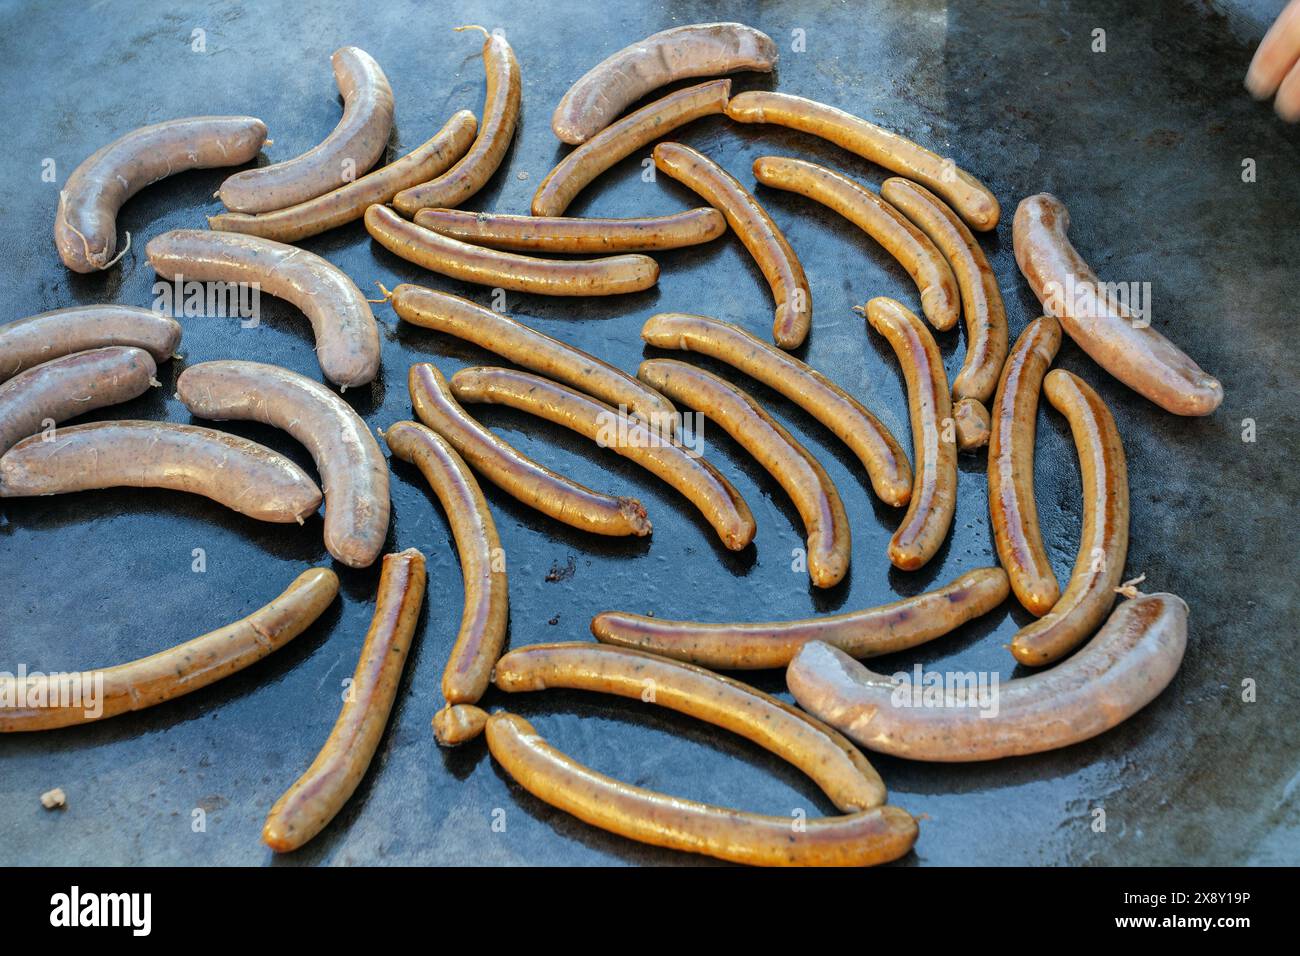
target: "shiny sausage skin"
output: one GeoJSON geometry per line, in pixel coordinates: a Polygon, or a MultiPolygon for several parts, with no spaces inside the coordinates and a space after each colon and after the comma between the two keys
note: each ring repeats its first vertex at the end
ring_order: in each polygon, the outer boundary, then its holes
{"type": "Polygon", "coordinates": [[[0,497],[37,496],[116,487],[161,488],[203,495],[249,517],[263,521],[300,524],[318,509],[322,499],[320,489],[297,465],[275,451],[248,439],[198,426],[156,421],[118,420],[59,428],[51,441],[37,434],[18,443],[0,458],[0,497]]]}
{"type": "Polygon", "coordinates": [[[657,168],[692,190],[725,215],[731,228],[749,251],[769,284],[776,305],[773,333],[775,343],[788,351],[797,348],[806,340],[811,324],[812,300],[808,282],[799,259],[782,233],[760,204],[735,178],[699,152],[677,143],[661,143],[654,148],[653,157],[657,168]]]}
{"type": "Polygon", "coordinates": [[[432,726],[437,743],[444,747],[456,747],[483,734],[489,716],[487,712],[471,704],[449,705],[436,713],[432,721],[432,726]]]}
{"type": "Polygon", "coordinates": [[[263,841],[278,853],[294,851],[312,839],[331,821],[354,792],[369,767],[388,722],[399,686],[426,591],[425,557],[413,548],[383,557],[374,615],[364,640],[354,678],[333,729],[312,764],[278,800],[267,817],[262,832],[263,841]]]}
{"type": "Polygon", "coordinates": [[[0,325],[0,383],[29,368],[72,353],[110,346],[129,346],[146,350],[159,365],[173,356],[180,343],[182,332],[179,322],[148,309],[117,305],[91,305],[66,308],[31,316],[0,325]]]}
{"type": "Polygon", "coordinates": [[[431,139],[394,162],[315,198],[263,214],[224,213],[208,218],[209,228],[218,231],[248,234],[285,243],[294,243],[361,218],[370,205],[389,202],[402,190],[427,181],[443,173],[467,152],[477,130],[477,120],[469,110],[460,110],[431,139]]]}
{"type": "MultiPolygon", "coordinates": [[[[0,733],[45,730],[82,724],[150,707],[190,693],[240,671],[274,652],[307,629],[335,599],[339,585],[337,575],[327,568],[315,568],[302,573],[284,592],[268,604],[244,618],[213,631],[150,656],[125,663],[71,675],[82,688],[93,687],[96,680],[102,678],[102,713],[87,715],[85,702],[65,706],[7,707],[0,703],[0,733]]],[[[25,699],[49,702],[60,698],[49,674],[27,676],[25,699]]],[[[0,701],[19,699],[14,677],[0,673],[0,701]]]]}
{"type": "Polygon", "coordinates": [[[947,330],[956,325],[960,308],[957,282],[949,265],[931,239],[873,192],[855,181],[819,165],[796,159],[768,156],[754,160],[753,171],[757,181],[768,187],[794,192],[825,205],[863,230],[885,249],[909,274],[918,287],[924,315],[936,329],[947,330]]]}
{"type": "Polygon", "coordinates": [[[155,364],[149,353],[134,347],[110,346],[66,355],[27,369],[0,385],[0,455],[4,453],[22,439],[42,431],[47,421],[58,423],[103,407],[128,401],[143,394],[152,386],[157,386],[155,364]]]}
{"type": "Polygon", "coordinates": [[[540,185],[531,203],[531,211],[534,217],[560,217],[583,189],[606,170],[643,147],[693,120],[724,113],[730,90],[730,80],[722,79],[676,91],[621,119],[566,156],[550,171],[540,185]]]}
{"type": "Polygon", "coordinates": [[[504,555],[494,521],[480,487],[464,461],[444,439],[426,427],[413,422],[397,422],[383,436],[394,456],[417,467],[439,500],[452,531],[462,571],[464,593],[463,610],[458,634],[443,672],[442,693],[448,705],[473,704],[480,699],[490,683],[492,669],[505,643],[509,613],[508,581],[504,555]]]}
{"type": "Polygon", "coordinates": [[[284,430],[307,448],[317,466],[325,496],[324,543],[330,554],[352,568],[371,566],[383,548],[390,517],[389,477],[387,463],[364,421],[340,397],[322,385],[302,375],[274,365],[244,361],[212,361],[189,367],[177,379],[177,396],[195,416],[206,419],[255,421],[284,430]]]}
{"type": "Polygon", "coordinates": [[[383,156],[393,126],[394,100],[390,84],[377,62],[366,52],[356,47],[342,47],[334,52],[331,59],[336,83],[344,101],[343,115],[336,127],[321,143],[297,157],[278,163],[237,173],[224,181],[217,195],[228,209],[237,213],[252,214],[281,209],[311,200],[346,184],[367,171],[383,156]]]}
{"type": "Polygon", "coordinates": [[[486,77],[486,94],[479,133],[470,149],[450,170],[433,180],[402,190],[392,200],[393,206],[408,218],[425,207],[452,208],[466,201],[483,188],[501,164],[516,130],[521,105],[521,81],[519,64],[503,33],[490,33],[482,27],[472,25],[454,28],[458,31],[481,30],[485,38],[482,50],[486,77]]]}
{"type": "Polygon", "coordinates": [[[882,197],[920,228],[943,254],[950,265],[960,291],[967,332],[967,349],[962,368],[952,382],[952,395],[955,400],[972,399],[984,405],[993,395],[1007,354],[1008,338],[1006,314],[997,279],[980,245],[960,217],[944,202],[924,187],[904,179],[890,177],[881,187],[882,197]]]}
{"type": "Polygon", "coordinates": [[[1129,493],[1125,455],[1113,417],[1098,394],[1078,377],[1059,368],[1048,373],[1044,381],[1044,391],[1052,405],[1069,420],[1080,462],[1083,493],[1083,529],[1075,565],[1064,593],[1049,613],[1017,632],[1009,648],[1018,662],[1030,666],[1040,666],[1060,659],[1088,638],[1103,621],[1113,605],[1115,590],[1122,580],[1129,535],[1129,493]]]}
{"type": "Polygon", "coordinates": [[[629,106],[659,87],[687,78],[730,73],[745,70],[772,72],[779,56],[776,44],[766,34],[738,22],[684,25],[656,33],[609,56],[581,77],[563,96],[552,115],[551,127],[559,140],[574,145],[584,144],[605,128],[629,106]]]}
{"type": "Polygon", "coordinates": [[[1061,343],[1061,330],[1056,318],[1047,315],[1030,323],[1021,334],[1003,368],[994,402],[987,462],[989,507],[993,536],[999,559],[1009,576],[1012,591],[1026,609],[1040,618],[1050,610],[1060,598],[1060,589],[1042,540],[1034,491],[1034,455],[1040,388],[1061,343]]]}
{"type": "Polygon", "coordinates": [[[968,397],[956,402],[953,407],[953,418],[956,430],[956,438],[959,451],[974,451],[988,444],[991,435],[990,414],[980,401],[968,397]]]}
{"type": "Polygon", "coordinates": [[[265,293],[288,301],[304,312],[312,326],[318,360],[325,377],[344,389],[369,383],[378,375],[380,356],[379,334],[373,313],[362,292],[343,271],[324,258],[296,247],[254,236],[196,230],[174,230],[151,239],[145,252],[154,270],[167,281],[181,282],[190,280],[256,284],[265,293]]]}
{"type": "Polygon", "coordinates": [[[621,255],[589,260],[553,260],[488,249],[459,241],[424,228],[402,218],[386,206],[373,205],[365,212],[364,221],[370,236],[395,255],[431,271],[462,281],[516,291],[559,296],[601,296],[642,291],[655,285],[659,276],[659,267],[653,259],[642,255],[621,255]]]}
{"type": "Polygon", "coordinates": [[[522,503],[560,522],[583,531],[610,536],[645,536],[651,534],[652,527],[640,502],[632,498],[605,495],[558,475],[522,454],[473,419],[456,401],[445,378],[433,365],[422,363],[411,366],[407,380],[413,407],[422,423],[440,435],[482,476],[522,503]]]}
{"type": "Polygon", "coordinates": [[[533,329],[502,314],[482,307],[466,299],[412,284],[401,284],[392,290],[389,301],[398,316],[406,322],[453,336],[495,353],[516,364],[582,391],[610,405],[624,407],[631,413],[671,435],[676,423],[676,410],[669,401],[626,373],[583,351],[533,329]]]}
{"type": "Polygon", "coordinates": [[[902,570],[917,570],[933,557],[947,537],[955,510],[957,486],[956,439],[946,440],[945,433],[952,425],[951,399],[941,356],[932,335],[915,315],[896,301],[885,297],[872,298],[863,311],[872,327],[888,340],[898,359],[906,380],[914,450],[914,482],[908,510],[887,547],[890,562],[902,570]]]}
{"type": "Polygon", "coordinates": [[[54,241],[64,265],[75,272],[88,273],[109,268],[117,259],[116,217],[121,206],[139,190],[173,174],[189,170],[244,164],[254,158],[268,135],[265,125],[255,118],[206,116],[174,120],[139,128],[100,149],[77,167],[61,191],[54,229],[54,241]]]}
{"type": "Polygon", "coordinates": [[[1059,318],[1064,331],[1108,373],[1167,411],[1180,415],[1199,416],[1211,414],[1223,400],[1223,386],[1151,326],[1135,328],[1135,319],[1124,306],[1103,290],[1097,276],[1068,241],[1069,212],[1059,198],[1043,193],[1022,200],[1014,217],[1013,236],[1016,263],[1047,312],[1059,318]]]}
{"type": "Polygon", "coordinates": [[[862,461],[877,496],[887,504],[901,508],[911,496],[912,473],[901,446],[883,424],[859,402],[817,370],[734,325],[708,317],[679,313],[660,313],[647,320],[640,335],[648,344],[660,348],[691,351],[717,359],[774,389],[831,430],[862,461]]]}
{"type": "Polygon", "coordinates": [[[972,228],[981,231],[993,230],[999,220],[1000,210],[997,199],[981,182],[954,164],[906,138],[839,109],[797,96],[767,91],[748,91],[731,98],[727,110],[729,118],[742,123],[772,123],[815,135],[896,173],[924,185],[945,199],[972,228]]]}
{"type": "Polygon", "coordinates": [[[679,361],[665,359],[642,362],[637,376],[674,400],[699,410],[715,422],[754,457],[784,489],[798,511],[806,530],[808,572],[814,585],[825,589],[839,583],[848,571],[851,549],[850,529],[840,496],[828,474],[816,459],[748,394],[713,374],[679,361]]]}
{"type": "Polygon", "coordinates": [[[1003,603],[1009,592],[1006,574],[1000,568],[983,568],[966,573],[942,588],[874,608],[795,621],[756,623],[707,623],[670,620],[622,612],[603,612],[591,620],[591,633],[602,643],[633,648],[711,668],[727,670],[743,670],[785,667],[803,645],[815,640],[829,643],[858,659],[907,650],[944,635],[1003,603]]]}
{"type": "Polygon", "coordinates": [[[870,750],[908,759],[946,762],[981,761],[1048,751],[1089,739],[1123,722],[1149,703],[1170,683],[1182,660],[1187,640],[1187,605],[1174,594],[1141,595],[1118,606],[1092,641],[1075,656],[1049,670],[987,687],[982,693],[977,688],[947,690],[940,701],[918,700],[908,682],[871,671],[831,646],[815,642],[802,649],[787,670],[787,682],[798,703],[870,750]]]}
{"type": "Polygon", "coordinates": [[[496,249],[547,254],[600,254],[668,250],[701,244],[721,236],[727,229],[725,217],[713,208],[702,207],[666,216],[626,219],[580,218],[528,216],[446,209],[422,209],[414,216],[417,225],[461,241],[496,249]]]}
{"type": "Polygon", "coordinates": [[[752,513],[738,491],[705,459],[693,456],[662,433],[622,414],[619,410],[536,375],[506,368],[462,368],[451,379],[452,394],[461,402],[498,404],[524,411],[567,428],[636,463],[671,485],[696,506],[728,549],[738,551],[750,545],[756,529],[752,513]]]}
{"type": "Polygon", "coordinates": [[[810,819],[796,830],[795,818],[762,815],[717,807],[666,795],[617,781],[575,762],[545,742],[525,719],[500,711],[487,720],[486,735],[492,756],[521,787],[537,798],[599,828],[651,845],[698,853],[737,863],[770,866],[872,866],[900,858],[912,848],[918,833],[916,822],[904,811],[889,805],[838,817],[810,819]]]}
{"type": "Polygon", "coordinates": [[[869,809],[886,803],[886,787],[872,766],[851,743],[826,725],[793,707],[746,684],[699,667],[635,650],[579,642],[534,645],[514,650],[501,659],[494,673],[494,684],[508,694],[559,688],[584,690],[646,701],[687,715],[736,733],[792,764],[810,777],[843,813],[869,809]]]}

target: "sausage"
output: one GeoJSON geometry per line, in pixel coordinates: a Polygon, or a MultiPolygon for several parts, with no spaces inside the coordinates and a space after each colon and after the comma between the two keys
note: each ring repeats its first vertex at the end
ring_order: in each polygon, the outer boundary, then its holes
{"type": "Polygon", "coordinates": [[[117,305],[89,305],[60,309],[0,324],[0,383],[26,369],[73,353],[110,346],[129,346],[146,350],[158,364],[169,360],[179,346],[182,330],[177,321],[148,309],[117,305]]]}
{"type": "Polygon", "coordinates": [[[940,199],[924,187],[901,178],[889,178],[881,186],[881,196],[922,230],[948,260],[960,291],[967,332],[967,351],[962,367],[952,383],[952,395],[955,400],[972,399],[984,405],[993,396],[1008,349],[1007,320],[997,278],[978,242],[958,215],[940,199]]]}
{"type": "Polygon", "coordinates": [[[497,530],[482,491],[465,462],[445,440],[431,430],[413,422],[397,422],[383,436],[394,456],[417,467],[439,500],[450,524],[462,570],[464,597],[460,627],[442,677],[442,694],[449,705],[474,704],[480,699],[491,681],[491,672],[505,643],[509,612],[508,581],[504,555],[497,530]]]}
{"type": "Polygon", "coordinates": [[[277,853],[297,850],[324,829],[353,794],[372,761],[389,718],[398,690],[427,587],[425,558],[419,550],[412,548],[383,557],[374,614],[364,640],[353,680],[333,728],[313,763],[276,802],[264,823],[262,840],[277,853]]]}
{"type": "Polygon", "coordinates": [[[524,325],[500,313],[481,307],[466,299],[412,284],[400,284],[390,293],[389,301],[400,318],[410,323],[451,335],[493,352],[514,363],[571,386],[616,407],[620,406],[671,436],[676,424],[676,410],[669,401],[631,376],[591,355],[524,325]]]}
{"type": "Polygon", "coordinates": [[[150,387],[159,385],[155,378],[156,366],[150,354],[135,347],[109,346],[66,355],[30,368],[0,385],[0,454],[4,454],[20,440],[40,432],[48,421],[56,423],[108,406],[128,401],[145,393],[150,387]]]}
{"type": "Polygon", "coordinates": [[[768,156],[754,160],[753,171],[757,181],[768,187],[794,192],[825,205],[863,230],[885,249],[909,274],[917,286],[925,316],[936,329],[945,330],[955,327],[960,307],[957,283],[951,268],[929,237],[869,189],[840,174],[816,164],[796,159],[768,156]]]}
{"type": "Polygon", "coordinates": [[[402,190],[392,200],[393,206],[408,218],[424,207],[450,208],[458,206],[479,192],[500,166],[516,130],[521,105],[521,84],[519,64],[510,45],[501,31],[490,33],[480,25],[456,27],[456,31],[481,30],[485,38],[482,50],[486,76],[486,94],[479,133],[470,149],[450,170],[431,181],[402,190]]]}
{"type": "Polygon", "coordinates": [[[22,440],[0,458],[0,497],[48,495],[116,487],[160,488],[203,495],[253,519],[280,523],[303,522],[322,502],[321,490],[296,464],[265,446],[237,436],[198,426],[157,421],[117,420],[59,428],[52,441],[38,434],[22,440]]]}
{"type": "Polygon", "coordinates": [[[578,218],[527,216],[445,209],[421,209],[414,218],[418,225],[458,240],[495,249],[552,254],[593,254],[668,250],[701,244],[717,238],[726,231],[726,220],[716,209],[702,207],[666,216],[626,219],[578,218]]]}
{"type": "Polygon", "coordinates": [[[1019,663],[1037,667],[1058,660],[1088,638],[1104,620],[1113,603],[1116,586],[1120,584],[1127,553],[1129,530],[1129,494],[1125,454],[1113,417],[1098,394],[1078,377],[1060,368],[1047,373],[1043,388],[1051,404],[1069,420],[1080,462],[1083,492],[1083,529],[1075,565],[1064,593],[1049,613],[1018,631],[1009,647],[1019,663]]]}
{"type": "Polygon", "coordinates": [[[314,331],[317,359],[326,378],[343,388],[371,383],[378,373],[380,358],[379,332],[369,303],[347,274],[324,258],[293,246],[254,236],[196,230],[174,230],[151,239],[145,252],[154,270],[169,281],[180,282],[191,280],[254,284],[266,293],[290,301],[306,315],[314,331]]]}
{"type": "Polygon", "coordinates": [[[904,137],[839,109],[805,98],[768,91],[748,91],[730,99],[726,113],[732,120],[742,123],[770,123],[812,134],[835,144],[895,173],[922,184],[944,198],[971,227],[979,231],[987,231],[996,227],[1000,214],[999,203],[991,191],[973,176],[953,163],[904,137]]]}
{"type": "Polygon", "coordinates": [[[334,51],[331,60],[336,83],[344,101],[343,115],[335,128],[321,143],[297,157],[278,163],[237,173],[225,180],[217,194],[227,208],[237,213],[252,214],[281,209],[311,200],[348,183],[371,168],[384,154],[394,121],[394,98],[388,79],[376,61],[362,49],[349,46],[334,51]]]}
{"type": "Polygon", "coordinates": [[[740,735],[792,764],[812,779],[840,811],[851,812],[883,805],[887,798],[885,785],[872,766],[848,740],[821,722],[758,689],[699,667],[636,650],[579,642],[534,645],[512,651],[498,662],[493,679],[498,689],[511,693],[561,688],[590,691],[646,701],[691,716],[740,735]]]}
{"type": "Polygon", "coordinates": [[[917,570],[933,557],[946,539],[955,510],[957,478],[955,434],[947,436],[952,417],[951,399],[941,356],[932,335],[915,315],[897,301],[884,297],[870,299],[865,309],[854,307],[867,316],[870,325],[888,340],[901,365],[907,386],[914,452],[914,482],[908,509],[887,550],[891,563],[903,570],[917,570]]]}
{"type": "Polygon", "coordinates": [[[1179,668],[1187,641],[1187,604],[1173,593],[1143,595],[1121,604],[1089,644],[1077,654],[1050,670],[982,688],[967,686],[940,691],[926,687],[925,699],[911,682],[872,672],[829,644],[810,643],[797,654],[787,671],[787,682],[798,703],[870,750],[916,760],[951,762],[989,760],[1057,749],[1095,736],[1123,722],[1160,694],[1179,668]]]}
{"type": "Polygon", "coordinates": [[[1108,373],[1167,411],[1180,415],[1199,416],[1211,414],[1223,400],[1223,386],[1176,346],[1136,316],[1105,287],[1067,239],[1070,216],[1062,201],[1046,193],[1025,198],[1018,206],[1013,225],[1013,243],[1017,264],[1046,311],[1057,317],[1066,333],[1108,373]]]}
{"type": "Polygon", "coordinates": [[[888,805],[842,816],[813,819],[798,827],[799,818],[762,815],[722,808],[659,793],[614,780],[577,763],[546,743],[525,719],[501,711],[487,719],[486,734],[492,756],[520,786],[539,799],[597,827],[640,842],[751,865],[780,866],[870,866],[898,859],[909,851],[918,836],[916,822],[904,810],[888,805]]]}
{"type": "Polygon", "coordinates": [[[848,571],[852,538],[842,502],[831,479],[817,460],[784,428],[743,391],[715,375],[679,361],[665,359],[642,362],[637,376],[669,397],[707,415],[753,456],[778,481],[795,506],[806,529],[808,570],[814,586],[828,588],[840,582],[848,571]]]}
{"type": "Polygon", "coordinates": [[[535,294],[563,296],[601,296],[642,291],[655,285],[659,276],[659,266],[653,259],[642,255],[621,255],[589,260],[553,260],[488,249],[444,236],[403,219],[386,206],[373,205],[365,212],[365,225],[372,238],[397,256],[431,271],[462,281],[535,294]]]}
{"type": "Polygon", "coordinates": [[[885,426],[863,405],[821,373],[788,354],[773,347],[735,325],[711,318],[681,313],[660,313],[649,318],[642,329],[642,338],[654,347],[692,351],[720,360],[774,389],[827,427],[855,453],[866,469],[876,495],[884,502],[896,507],[905,505],[911,496],[912,472],[902,448],[885,426]]]}
{"type": "Polygon", "coordinates": [[[776,305],[773,333],[775,344],[789,350],[798,348],[807,337],[811,323],[812,301],[808,282],[799,259],[779,229],[756,199],[733,177],[706,157],[691,148],[675,143],[660,143],[652,153],[657,168],[694,191],[725,215],[728,223],[753,257],[770,286],[776,305]]]}
{"type": "Polygon", "coordinates": [[[209,361],[188,368],[178,377],[177,396],[193,414],[203,419],[255,421],[284,430],[307,448],[319,471],[325,498],[324,543],[330,554],[350,568],[369,567],[380,554],[387,532],[390,514],[388,466],[366,424],[354,410],[328,388],[304,376],[277,366],[247,361],[209,361]]]}
{"type": "Polygon", "coordinates": [[[439,745],[445,747],[456,747],[481,735],[490,716],[487,712],[471,704],[449,705],[436,713],[432,722],[435,738],[439,745]]]}
{"type": "Polygon", "coordinates": [[[522,503],[560,522],[583,531],[609,536],[649,536],[652,527],[640,502],[632,498],[614,497],[597,492],[553,472],[520,453],[469,416],[454,398],[446,380],[433,365],[422,363],[411,366],[408,381],[413,407],[420,421],[440,435],[482,476],[522,503]]]}
{"type": "Polygon", "coordinates": [[[1001,564],[1007,570],[1012,591],[1027,610],[1041,618],[1059,601],[1060,589],[1041,537],[1033,482],[1036,429],[1040,387],[1061,343],[1061,330],[1056,318],[1045,316],[1030,323],[1022,333],[1003,368],[994,402],[988,456],[988,478],[989,508],[994,541],[1001,564]]]}
{"type": "Polygon", "coordinates": [[[732,82],[724,78],[676,91],[622,118],[564,157],[547,175],[540,185],[531,203],[531,211],[534,217],[557,217],[562,215],[581,191],[598,176],[623,159],[681,126],[700,118],[724,113],[732,82]]]}
{"type": "Polygon", "coordinates": [[[139,190],[173,174],[189,170],[244,164],[255,157],[266,139],[267,129],[259,119],[239,116],[224,117],[206,116],[173,120],[136,129],[97,151],[79,165],[61,190],[54,228],[55,245],[65,266],[75,272],[88,273],[109,268],[121,257],[117,252],[116,217],[121,206],[139,190]]]}
{"type": "Polygon", "coordinates": [[[458,371],[451,380],[451,390],[459,402],[500,404],[526,412],[573,430],[641,466],[674,487],[697,507],[729,550],[742,550],[751,543],[756,529],[753,516],[740,493],[708,462],[689,453],[665,434],[626,416],[618,410],[537,375],[501,368],[471,368],[458,371]]]}
{"type": "Polygon", "coordinates": [[[443,173],[467,151],[477,131],[477,120],[469,110],[460,110],[431,139],[396,161],[313,199],[258,215],[228,212],[207,218],[212,230],[249,234],[281,242],[294,243],[361,218],[371,204],[389,202],[402,190],[427,181],[443,173]]]}
{"type": "Polygon", "coordinates": [[[859,659],[911,649],[950,632],[1001,604],[1009,593],[1006,574],[1000,568],[981,568],[964,574],[941,588],[874,608],[801,620],[760,623],[708,623],[669,620],[611,610],[597,615],[591,622],[591,633],[603,643],[629,647],[711,668],[731,671],[785,667],[801,647],[812,641],[823,641],[859,659]]]}
{"type": "Polygon", "coordinates": [[[337,596],[338,577],[328,568],[315,568],[302,573],[280,596],[250,615],[218,629],[155,654],[118,665],[70,674],[32,674],[20,679],[0,672],[0,732],[16,732],[52,729],[83,724],[154,706],[190,693],[240,671],[277,650],[311,626],[337,596]],[[92,688],[76,700],[75,688],[92,688]],[[86,693],[95,694],[95,702],[86,701],[86,693]],[[23,701],[40,703],[24,707],[23,701]]]}
{"type": "Polygon", "coordinates": [[[973,451],[988,444],[990,436],[990,416],[988,411],[980,401],[968,397],[956,402],[953,407],[953,419],[956,431],[956,440],[960,451],[973,451]]]}
{"type": "Polygon", "coordinates": [[[778,48],[768,35],[743,24],[731,22],[685,25],[662,31],[617,51],[587,72],[565,93],[554,111],[551,126],[556,136],[563,142],[575,145],[586,143],[631,105],[661,86],[692,77],[724,74],[746,70],[772,72],[778,58],[778,48]]]}

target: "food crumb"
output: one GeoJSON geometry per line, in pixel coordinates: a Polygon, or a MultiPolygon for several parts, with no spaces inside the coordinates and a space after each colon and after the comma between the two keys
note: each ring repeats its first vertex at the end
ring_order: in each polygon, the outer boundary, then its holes
{"type": "Polygon", "coordinates": [[[67,800],[65,792],[60,788],[54,788],[42,794],[39,801],[46,810],[59,809],[66,807],[67,800]]]}

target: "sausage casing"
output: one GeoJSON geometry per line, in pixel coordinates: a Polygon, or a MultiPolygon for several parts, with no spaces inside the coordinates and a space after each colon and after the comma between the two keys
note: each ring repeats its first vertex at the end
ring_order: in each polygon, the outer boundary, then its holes
{"type": "Polygon", "coordinates": [[[501,250],[550,254],[602,254],[667,250],[700,244],[719,237],[727,230],[725,216],[710,207],[702,207],[666,216],[628,219],[576,218],[527,216],[448,209],[422,208],[415,216],[415,224],[461,241],[501,250]]]}
{"type": "Polygon", "coordinates": [[[0,383],[29,368],[72,353],[110,346],[129,346],[146,350],[158,364],[170,360],[179,345],[183,329],[177,321],[148,309],[116,305],[88,305],[61,309],[16,320],[0,326],[0,383]]]}

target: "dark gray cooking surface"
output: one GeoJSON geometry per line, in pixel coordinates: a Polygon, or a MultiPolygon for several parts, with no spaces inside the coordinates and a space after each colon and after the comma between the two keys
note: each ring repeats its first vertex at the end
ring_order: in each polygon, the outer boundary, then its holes
{"type": "MultiPolygon", "coordinates": [[[[1011,258],[1011,214],[1021,196],[1048,189],[1069,203],[1077,246],[1105,279],[1152,283],[1155,323],[1226,384],[1226,402],[1211,419],[1177,420],[1120,386],[1067,341],[1058,362],[1096,385],[1116,413],[1129,457],[1133,512],[1128,571],[1191,604],[1190,646],[1181,674],[1155,703],[1113,733],[1058,753],[972,766],[931,766],[873,757],[897,804],[923,817],[912,862],[955,864],[1300,862],[1296,704],[1296,263],[1300,261],[1300,138],[1240,86],[1253,46],[1279,4],[1141,3],[831,3],[727,4],[725,15],[767,30],[782,48],[779,76],[739,75],[736,89],[777,88],[844,107],[952,156],[995,189],[1005,214],[985,245],[1001,279],[1014,335],[1039,311],[1011,258]],[[1094,28],[1106,30],[1106,53],[1091,52],[1094,28]],[[1258,702],[1241,701],[1246,678],[1258,682],[1258,702]],[[1255,160],[1258,182],[1242,183],[1244,158],[1255,160]],[[793,30],[806,31],[806,52],[792,52],[793,30]],[[1093,832],[1094,808],[1106,810],[1106,832],[1093,832]],[[1257,441],[1243,442],[1243,420],[1254,420],[1257,441]]],[[[710,4],[398,3],[169,3],[109,3],[6,5],[0,15],[4,148],[0,153],[0,321],[81,302],[152,303],[146,240],[170,228],[203,226],[223,171],[185,173],[142,192],[118,220],[135,240],[119,269],[86,278],[62,269],[50,240],[59,186],[42,180],[43,162],[54,160],[59,184],[93,149],[142,124],[198,113],[247,113],[267,121],[278,160],[315,145],[339,118],[328,55],[343,43],[363,46],[386,68],[397,97],[396,153],[420,144],[458,108],[482,109],[480,40],[450,29],[463,22],[505,28],[523,67],[524,120],[504,167],[470,207],[525,213],[538,182],[566,151],[549,132],[550,111],[570,82],[612,50],[669,25],[721,18],[710,4]]],[[[84,728],[0,738],[0,864],[269,864],[258,835],[267,809],[310,761],[332,724],[370,615],[377,570],[340,570],[342,599],[287,649],[225,682],[167,705],[84,728]],[[65,812],[43,811],[37,796],[57,785],[69,794],[65,812]]],[[[707,454],[741,489],[759,522],[755,548],[727,554],[685,500],[639,469],[558,429],[494,409],[482,417],[525,452],[597,489],[640,497],[655,523],[652,540],[584,538],[485,488],[510,561],[511,645],[588,638],[590,616],[607,607],[717,620],[786,618],[869,606],[948,581],[966,569],[993,563],[982,455],[963,458],[952,539],[920,573],[891,571],[883,550],[899,516],[874,502],[858,465],[827,431],[771,393],[740,379],[826,463],[854,523],[853,567],[844,586],[817,594],[789,562],[803,535],[778,486],[716,429],[706,430],[707,454]]],[[[133,659],[221,625],[264,604],[309,565],[326,563],[319,516],[302,529],[263,525],[183,494],[115,491],[0,505],[0,668],[68,669],[133,659]]],[[[360,790],[325,834],[284,863],[691,864],[700,858],[639,846],[552,811],[504,778],[480,741],[451,754],[436,748],[428,725],[461,607],[461,577],[445,520],[413,468],[395,466],[390,550],[418,545],[430,558],[427,609],[390,729],[360,790]]],[[[484,704],[519,711],[574,758],[619,778],[693,798],[773,813],[832,808],[795,769],[723,731],[636,703],[562,691],[510,698],[493,690],[484,704]]],[[[757,190],[805,263],[816,306],[807,359],[864,400],[910,448],[902,380],[891,352],[850,307],[882,293],[918,305],[908,277],[862,233],[806,199],[757,190]]],[[[509,295],[510,313],[631,371],[644,356],[637,330],[654,311],[703,311],[766,334],[773,312],[765,282],[731,235],[702,248],[661,254],[661,284],[648,293],[585,301],[509,295]]],[[[307,322],[288,304],[266,299],[258,329],[215,318],[184,319],[183,358],[161,368],[162,389],[96,416],[190,420],[172,391],[183,366],[215,358],[258,358],[319,378],[307,322]]],[[[411,416],[404,376],[410,363],[430,360],[446,373],[493,357],[397,320],[383,305],[382,380],[345,396],[374,428],[411,416]]],[[[680,135],[751,185],[750,162],[762,154],[805,156],[877,186],[887,173],[807,135],[707,119],[680,135]]],[[[1058,575],[1069,575],[1081,517],[1077,462],[1062,417],[1042,410],[1036,476],[1043,527],[1058,575]]],[[[1010,603],[959,633],[875,667],[1012,671],[1004,645],[1028,616],[1010,603]]],[[[371,242],[359,222],[305,243],[366,287],[412,280],[488,302],[489,290],[456,284],[404,263],[371,242]]],[[[600,178],[572,208],[574,215],[664,214],[700,203],[674,181],[643,182],[637,156],[600,178]]],[[[230,424],[309,467],[303,448],[273,429],[230,424]]],[[[951,374],[964,357],[964,333],[940,336],[951,374]]],[[[759,687],[785,694],[780,671],[755,675],[759,687]]]]}

